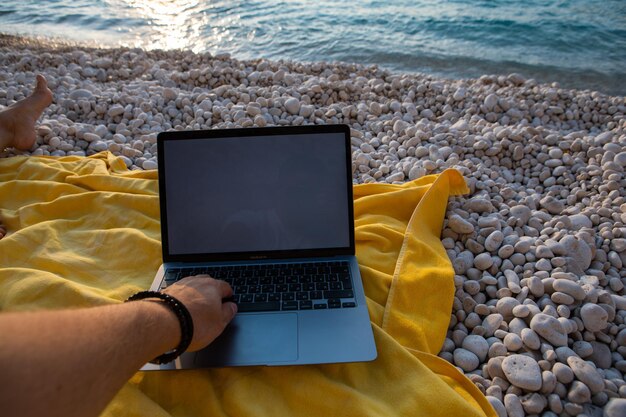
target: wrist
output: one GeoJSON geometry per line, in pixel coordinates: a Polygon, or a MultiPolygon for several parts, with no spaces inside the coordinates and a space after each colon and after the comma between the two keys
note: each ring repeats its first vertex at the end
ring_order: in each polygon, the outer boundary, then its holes
{"type": "Polygon", "coordinates": [[[182,334],[179,322],[177,317],[160,299],[141,299],[131,304],[135,304],[141,309],[142,314],[151,324],[152,331],[159,334],[162,343],[159,347],[160,349],[156,355],[170,351],[176,348],[181,339],[182,334]]]}
{"type": "Polygon", "coordinates": [[[153,312],[156,306],[159,310],[156,324],[165,326],[169,323],[169,329],[165,329],[165,333],[178,341],[173,348],[170,337],[167,338],[169,349],[149,362],[157,364],[163,364],[172,361],[185,351],[190,345],[193,338],[193,323],[192,318],[188,310],[179,300],[168,294],[154,291],[142,291],[129,297],[126,301],[150,301],[150,303],[143,303],[145,306],[152,305],[153,312]],[[161,324],[160,319],[164,319],[161,324]]]}

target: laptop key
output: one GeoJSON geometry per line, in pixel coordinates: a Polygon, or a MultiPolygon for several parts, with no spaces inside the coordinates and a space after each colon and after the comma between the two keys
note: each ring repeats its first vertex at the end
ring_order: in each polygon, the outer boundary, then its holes
{"type": "Polygon", "coordinates": [[[309,300],[309,293],[307,292],[297,292],[296,295],[296,299],[301,301],[308,300],[309,300]]]}
{"type": "Polygon", "coordinates": [[[280,301],[269,301],[267,302],[261,302],[257,303],[247,302],[238,303],[238,312],[251,312],[274,311],[280,311],[280,301]]]}
{"type": "Polygon", "coordinates": [[[332,290],[328,291],[324,291],[324,298],[329,299],[350,298],[354,298],[354,294],[352,290],[332,290]]]}
{"type": "Polygon", "coordinates": [[[347,274],[340,274],[339,277],[340,281],[342,284],[344,289],[349,290],[347,289],[352,289],[352,283],[349,275],[347,274]]]}
{"type": "Polygon", "coordinates": [[[254,298],[254,302],[264,302],[268,301],[267,298],[267,294],[263,293],[264,294],[256,294],[254,298]]]}
{"type": "Polygon", "coordinates": [[[311,291],[310,294],[310,299],[315,300],[324,298],[323,297],[323,295],[322,291],[311,291]]]}
{"type": "Polygon", "coordinates": [[[330,282],[330,286],[329,284],[331,290],[341,290],[343,287],[341,283],[339,282],[330,282]]]}
{"type": "Polygon", "coordinates": [[[248,293],[254,293],[254,294],[262,292],[261,291],[261,286],[255,285],[251,285],[249,286],[248,287],[248,293]]]}
{"type": "Polygon", "coordinates": [[[298,308],[298,302],[296,301],[283,301],[282,305],[282,309],[283,311],[292,310],[297,310],[298,308]]]}
{"type": "Polygon", "coordinates": [[[295,293],[291,292],[286,292],[282,293],[282,300],[285,301],[291,301],[295,300],[295,293]]]}
{"type": "Polygon", "coordinates": [[[340,308],[341,306],[341,301],[338,299],[329,299],[328,302],[328,307],[332,309],[333,308],[340,308]]]}
{"type": "Polygon", "coordinates": [[[356,307],[356,304],[353,302],[343,302],[342,305],[343,308],[351,308],[356,307]]]}
{"type": "Polygon", "coordinates": [[[280,293],[271,293],[273,294],[268,294],[268,301],[280,301],[281,297],[280,293]]]}
{"type": "Polygon", "coordinates": [[[179,274],[178,270],[168,270],[165,275],[165,280],[170,284],[178,280],[178,274],[179,274]]]}
{"type": "Polygon", "coordinates": [[[312,302],[310,301],[300,301],[300,310],[311,310],[312,308],[312,302]]]}
{"type": "Polygon", "coordinates": [[[313,305],[314,309],[327,309],[327,304],[325,303],[318,303],[313,305]]]}
{"type": "Polygon", "coordinates": [[[252,303],[253,301],[253,294],[242,294],[240,297],[240,302],[243,303],[252,303]]]}

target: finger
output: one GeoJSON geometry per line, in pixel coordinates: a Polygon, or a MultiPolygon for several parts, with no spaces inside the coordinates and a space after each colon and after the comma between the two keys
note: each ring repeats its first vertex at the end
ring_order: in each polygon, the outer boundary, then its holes
{"type": "Polygon", "coordinates": [[[236,314],[238,309],[236,304],[232,302],[227,302],[222,304],[222,316],[224,324],[225,325],[229,323],[234,317],[236,314]]]}
{"type": "Polygon", "coordinates": [[[222,298],[228,298],[232,296],[233,294],[233,290],[232,288],[227,282],[219,280],[216,280],[218,287],[218,289],[222,298]]]}

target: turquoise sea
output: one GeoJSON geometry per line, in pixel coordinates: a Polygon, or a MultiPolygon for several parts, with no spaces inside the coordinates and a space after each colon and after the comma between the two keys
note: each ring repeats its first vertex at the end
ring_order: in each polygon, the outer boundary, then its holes
{"type": "Polygon", "coordinates": [[[3,0],[0,4],[0,32],[8,33],[52,36],[110,46],[118,45],[168,49],[178,48],[198,52],[229,52],[236,58],[265,58],[305,61],[338,61],[374,64],[395,71],[425,73],[453,78],[477,77],[483,74],[507,74],[513,72],[544,82],[558,82],[565,88],[595,89],[610,94],[626,95],[626,0],[396,0],[392,1],[370,0],[355,1],[341,0],[213,0],[3,0]]]}

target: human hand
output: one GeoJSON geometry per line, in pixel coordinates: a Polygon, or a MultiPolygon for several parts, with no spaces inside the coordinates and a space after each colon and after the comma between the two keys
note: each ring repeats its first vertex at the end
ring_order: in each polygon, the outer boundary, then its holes
{"type": "Polygon", "coordinates": [[[194,329],[193,339],[187,351],[196,351],[205,347],[221,334],[226,326],[234,317],[238,309],[234,302],[222,302],[222,300],[232,296],[232,287],[224,281],[214,279],[207,275],[199,275],[194,277],[187,277],[170,286],[163,291],[179,300],[188,310],[192,317],[194,329]]]}

